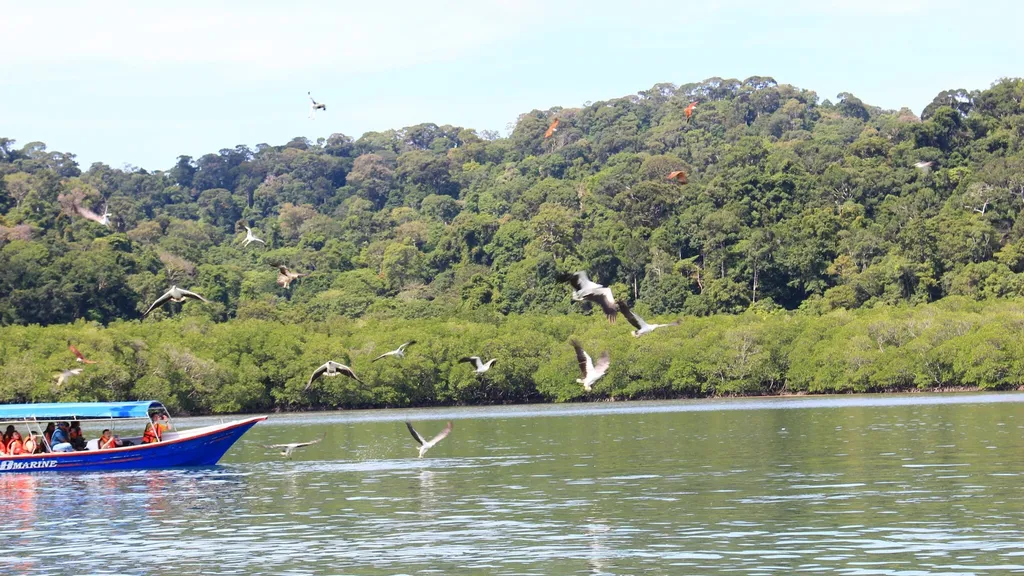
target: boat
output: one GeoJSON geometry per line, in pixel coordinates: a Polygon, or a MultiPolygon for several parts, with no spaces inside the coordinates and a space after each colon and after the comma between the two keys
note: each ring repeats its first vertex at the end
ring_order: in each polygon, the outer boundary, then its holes
{"type": "Polygon", "coordinates": [[[157,414],[170,424],[169,415],[162,403],[154,401],[135,401],[130,402],[55,403],[15,404],[0,405],[0,432],[11,425],[24,435],[26,427],[44,445],[45,453],[17,455],[0,455],[0,473],[20,472],[130,470],[215,465],[227,451],[244,433],[268,417],[256,416],[178,432],[171,427],[162,433],[158,442],[141,444],[142,432],[157,414]],[[96,440],[89,441],[85,451],[51,452],[43,437],[43,427],[52,422],[79,422],[83,429],[97,436],[102,428],[109,428],[113,433],[131,431],[131,436],[118,435],[124,446],[99,450],[96,440]]]}

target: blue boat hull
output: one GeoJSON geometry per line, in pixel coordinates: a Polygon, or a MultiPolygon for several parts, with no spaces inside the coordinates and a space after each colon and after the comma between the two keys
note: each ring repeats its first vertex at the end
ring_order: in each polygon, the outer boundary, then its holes
{"type": "Polygon", "coordinates": [[[0,456],[0,473],[13,472],[18,473],[42,471],[78,471],[129,470],[214,465],[241,436],[253,426],[267,417],[260,416],[215,426],[200,434],[190,435],[186,432],[184,437],[157,443],[99,451],[86,451],[18,456],[0,456]]]}

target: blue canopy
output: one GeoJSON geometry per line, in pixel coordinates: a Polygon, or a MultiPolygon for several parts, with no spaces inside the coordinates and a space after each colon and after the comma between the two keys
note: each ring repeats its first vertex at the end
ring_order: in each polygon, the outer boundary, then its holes
{"type": "Polygon", "coordinates": [[[154,401],[137,401],[135,402],[99,402],[12,404],[0,405],[0,421],[13,420],[57,420],[127,418],[147,418],[151,409],[163,410],[162,404],[154,401]]]}

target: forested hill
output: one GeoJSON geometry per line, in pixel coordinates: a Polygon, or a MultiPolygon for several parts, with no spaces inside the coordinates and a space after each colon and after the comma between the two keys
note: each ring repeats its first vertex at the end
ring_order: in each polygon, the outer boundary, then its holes
{"type": "MultiPolygon", "coordinates": [[[[48,151],[43,143],[0,140],[0,325],[78,323],[94,331],[135,319],[172,284],[196,291],[212,301],[158,309],[143,324],[205,326],[246,321],[313,326],[323,332],[354,318],[369,332],[381,323],[465,320],[491,323],[519,314],[598,315],[572,302],[558,274],[583,269],[647,314],[700,316],[786,309],[821,315],[833,310],[936,301],[952,294],[979,299],[1021,296],[1024,286],[1024,116],[1024,80],[1007,78],[982,91],[951,90],[940,93],[920,114],[879,109],[845,92],[833,102],[763,76],[740,81],[715,78],[681,86],[664,83],[626,98],[523,114],[507,139],[486,131],[425,124],[352,138],[339,133],[313,142],[301,137],[282,145],[234,146],[196,158],[180,156],[166,172],[77,165],[74,154],[48,151]],[[275,283],[278,264],[307,275],[285,289],[275,283]],[[74,205],[110,214],[110,227],[80,217],[74,205]],[[246,225],[267,243],[242,247],[246,225]],[[681,169],[689,176],[685,184],[666,176],[681,169]],[[689,121],[683,111],[694,100],[697,104],[689,121]],[[557,118],[559,127],[549,138],[544,133],[557,118]]],[[[47,379],[63,348],[51,343],[42,357],[10,327],[3,329],[0,356],[8,383],[0,383],[0,399],[58,396],[47,379]]],[[[301,380],[296,371],[267,384],[263,394],[301,380]]],[[[527,389],[494,399],[535,399],[545,394],[527,389]]],[[[329,111],[310,126],[330,130],[329,111]]],[[[435,393],[422,402],[464,401],[435,393]]],[[[408,394],[396,394],[396,403],[420,402],[408,394]]],[[[262,407],[246,401],[225,409],[262,407]]]]}

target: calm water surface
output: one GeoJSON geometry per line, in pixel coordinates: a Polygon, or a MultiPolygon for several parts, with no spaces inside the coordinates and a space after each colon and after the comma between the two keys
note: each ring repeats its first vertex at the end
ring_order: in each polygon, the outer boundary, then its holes
{"type": "MultiPolygon", "coordinates": [[[[248,433],[215,468],[129,473],[0,475],[0,573],[25,574],[642,574],[784,574],[903,575],[1024,573],[1024,394],[1003,394],[708,401],[403,411],[377,411],[274,416],[248,433]],[[448,418],[456,423],[452,434],[420,460],[402,421],[410,417],[425,436],[433,436],[448,418]],[[285,459],[262,444],[313,439],[326,432],[325,441],[285,459]]],[[[180,428],[215,422],[219,419],[178,420],[180,428]]]]}

